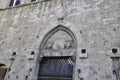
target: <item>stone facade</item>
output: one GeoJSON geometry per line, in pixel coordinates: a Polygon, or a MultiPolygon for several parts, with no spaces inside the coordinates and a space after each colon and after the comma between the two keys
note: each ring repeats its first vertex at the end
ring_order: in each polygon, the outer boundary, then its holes
{"type": "Polygon", "coordinates": [[[73,80],[120,80],[120,23],[120,0],[40,0],[31,3],[30,0],[21,0],[21,4],[17,6],[9,7],[10,0],[0,0],[0,57],[0,63],[5,64],[8,68],[5,78],[5,80],[36,80],[37,76],[38,66],[38,62],[42,60],[42,57],[61,56],[72,56],[74,60],[75,66],[74,64],[73,80]],[[118,50],[114,54],[114,48],[118,50]]]}

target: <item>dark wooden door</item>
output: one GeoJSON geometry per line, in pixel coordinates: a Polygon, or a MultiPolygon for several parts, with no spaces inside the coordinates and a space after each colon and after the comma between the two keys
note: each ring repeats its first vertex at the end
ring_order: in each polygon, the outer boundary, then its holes
{"type": "Polygon", "coordinates": [[[74,64],[70,57],[47,57],[43,58],[43,59],[40,63],[38,75],[38,79],[36,80],[72,80],[73,70],[73,64],[74,64]]]}

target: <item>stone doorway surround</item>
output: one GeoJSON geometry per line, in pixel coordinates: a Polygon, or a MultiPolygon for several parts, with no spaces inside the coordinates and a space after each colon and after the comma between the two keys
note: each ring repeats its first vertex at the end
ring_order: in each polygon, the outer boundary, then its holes
{"type": "MultiPolygon", "coordinates": [[[[38,71],[40,66],[39,62],[42,61],[43,57],[69,57],[67,56],[72,57],[73,62],[76,63],[76,58],[77,46],[77,42],[75,37],[71,30],[70,30],[67,28],[61,25],[59,25],[47,33],[41,43],[39,50],[38,58],[37,58],[38,60],[36,65],[37,65],[36,73],[35,77],[36,76],[35,80],[37,80],[38,71]]],[[[75,67],[75,63],[74,65],[73,72],[73,80],[74,80],[75,67]]]]}

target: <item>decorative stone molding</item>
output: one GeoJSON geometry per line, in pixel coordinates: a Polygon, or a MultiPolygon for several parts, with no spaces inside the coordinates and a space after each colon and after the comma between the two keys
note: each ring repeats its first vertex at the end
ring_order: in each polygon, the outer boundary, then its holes
{"type": "MultiPolygon", "coordinates": [[[[36,72],[37,74],[39,70],[40,65],[41,67],[40,61],[41,63],[42,58],[47,57],[71,57],[74,62],[76,58],[74,57],[76,56],[77,42],[75,37],[73,33],[67,28],[62,26],[63,25],[58,25],[57,27],[53,29],[49,32],[48,33],[45,37],[42,42],[41,42],[39,55],[38,59],[39,61],[37,65],[36,63],[36,67],[39,63],[39,67],[38,65],[36,72]]],[[[37,80],[37,78],[33,79],[36,80],[37,80]]]]}
{"type": "Polygon", "coordinates": [[[45,37],[45,39],[43,39],[43,41],[40,47],[40,53],[44,56],[71,56],[75,55],[76,47],[76,41],[74,35],[71,33],[73,32],[71,32],[66,28],[61,25],[58,25],[57,27],[48,33],[45,37]]]}
{"type": "Polygon", "coordinates": [[[75,49],[68,49],[64,50],[42,50],[41,53],[45,55],[42,56],[73,56],[75,53],[75,49]]]}

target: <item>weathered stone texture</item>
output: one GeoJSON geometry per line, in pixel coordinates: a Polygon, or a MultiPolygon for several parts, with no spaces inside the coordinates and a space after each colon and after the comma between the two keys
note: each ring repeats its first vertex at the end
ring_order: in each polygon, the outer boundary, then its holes
{"type": "MultiPolygon", "coordinates": [[[[50,1],[35,3],[37,4],[32,4],[24,6],[21,5],[20,7],[12,8],[0,11],[0,63],[4,63],[5,64],[9,67],[11,63],[9,59],[13,52],[16,52],[16,57],[11,67],[11,71],[7,74],[10,75],[10,79],[6,79],[9,80],[16,80],[16,78],[17,74],[20,80],[25,80],[24,77],[29,74],[29,67],[32,67],[33,71],[31,72],[29,76],[29,80],[35,80],[34,75],[37,58],[37,55],[41,53],[40,52],[39,48],[42,41],[45,36],[48,32],[54,28],[59,25],[66,27],[72,31],[76,38],[77,44],[76,61],[74,77],[74,80],[79,80],[78,76],[82,77],[85,80],[116,80],[115,76],[112,72],[112,60],[110,57],[112,48],[117,48],[119,53],[120,53],[120,1],[118,0],[50,0],[50,1]],[[82,55],[81,50],[82,49],[86,49],[88,55],[88,59],[80,59],[79,55],[82,55]],[[28,58],[29,54],[30,56],[31,51],[35,51],[35,59],[31,62],[28,58]],[[81,68],[81,72],[82,73],[78,74],[77,70],[81,68]]],[[[23,0],[22,4],[28,3],[27,2],[27,0],[23,0]]],[[[7,3],[2,0],[0,2],[1,3],[2,3],[7,3]]],[[[4,5],[0,5],[1,6],[5,6],[4,5]]]]}

